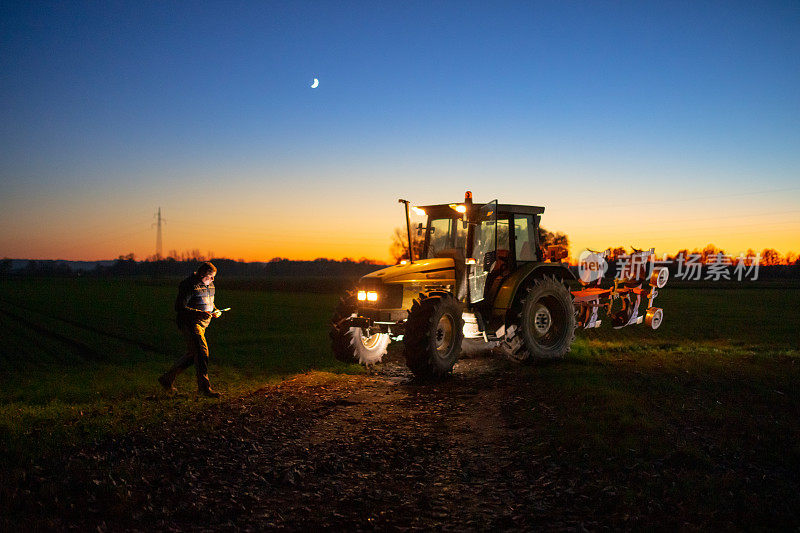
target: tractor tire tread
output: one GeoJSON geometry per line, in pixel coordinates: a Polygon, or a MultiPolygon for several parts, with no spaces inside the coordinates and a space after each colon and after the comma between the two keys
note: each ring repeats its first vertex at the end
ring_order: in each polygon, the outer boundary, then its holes
{"type": "Polygon", "coordinates": [[[537,360],[544,360],[561,358],[571,351],[571,346],[574,341],[576,328],[574,308],[572,304],[572,297],[566,285],[558,278],[554,276],[544,276],[533,281],[524,291],[523,295],[515,306],[516,320],[516,326],[511,337],[504,340],[502,345],[508,358],[516,362],[531,363],[537,360]],[[566,321],[564,334],[564,338],[558,343],[560,348],[554,351],[543,350],[536,346],[531,346],[526,342],[523,327],[525,310],[529,300],[546,291],[550,291],[556,294],[561,293],[560,297],[568,299],[569,303],[569,308],[565,310],[566,321]]]}
{"type": "Polygon", "coordinates": [[[404,354],[407,365],[418,378],[442,378],[449,374],[453,368],[444,368],[436,364],[434,360],[435,356],[431,351],[432,341],[431,335],[435,326],[434,319],[442,306],[454,306],[460,310],[455,317],[456,350],[460,351],[461,342],[463,338],[463,322],[458,301],[451,295],[439,293],[431,296],[422,293],[414,300],[408,314],[404,337],[404,354]]]}

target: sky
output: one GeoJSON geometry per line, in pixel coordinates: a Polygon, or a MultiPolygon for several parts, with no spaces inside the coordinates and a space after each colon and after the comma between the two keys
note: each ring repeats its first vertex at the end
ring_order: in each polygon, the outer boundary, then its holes
{"type": "Polygon", "coordinates": [[[573,257],[585,248],[632,246],[672,253],[713,243],[731,254],[770,247],[800,253],[800,2],[561,1],[517,2],[339,2],[263,1],[241,2],[2,2],[0,17],[0,257],[99,261],[132,252],[140,259],[155,254],[157,208],[163,210],[163,252],[199,249],[204,254],[248,260],[362,257],[388,261],[392,230],[405,225],[400,197],[420,205],[461,201],[469,189],[476,200],[545,206],[542,226],[569,234],[573,257]]]}

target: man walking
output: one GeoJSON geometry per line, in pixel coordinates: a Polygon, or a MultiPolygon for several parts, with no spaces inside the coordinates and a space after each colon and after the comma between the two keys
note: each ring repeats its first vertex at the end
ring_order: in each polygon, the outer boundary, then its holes
{"type": "Polygon", "coordinates": [[[173,382],[179,373],[193,364],[195,365],[199,393],[208,397],[218,398],[220,393],[211,389],[208,376],[209,349],[205,337],[205,330],[209,326],[212,317],[218,317],[222,314],[214,305],[215,288],[213,283],[217,270],[211,262],[203,262],[195,273],[181,282],[175,304],[176,322],[187,343],[187,353],[176,361],[172,368],[158,378],[159,383],[168,391],[176,391],[173,382]]]}

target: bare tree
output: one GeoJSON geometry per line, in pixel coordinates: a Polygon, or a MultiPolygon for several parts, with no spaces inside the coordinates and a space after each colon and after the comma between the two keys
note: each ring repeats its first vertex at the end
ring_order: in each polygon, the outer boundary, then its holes
{"type": "MultiPolygon", "coordinates": [[[[408,243],[407,230],[400,228],[395,228],[391,240],[389,251],[396,264],[404,259],[408,259],[408,243]]],[[[424,245],[424,237],[412,234],[414,258],[420,258],[422,254],[424,245]]]]}
{"type": "Polygon", "coordinates": [[[551,232],[540,226],[538,227],[539,237],[540,246],[544,252],[546,251],[548,246],[555,245],[559,245],[563,246],[567,249],[567,253],[569,253],[569,239],[567,235],[561,232],[551,232]]]}
{"type": "Polygon", "coordinates": [[[703,263],[711,261],[715,261],[717,256],[720,254],[725,254],[724,250],[717,247],[714,244],[710,243],[704,247],[701,254],[703,263]]]}
{"type": "Polygon", "coordinates": [[[761,253],[761,264],[768,266],[777,265],[781,264],[782,260],[781,254],[777,250],[770,248],[765,248],[761,253]]]}

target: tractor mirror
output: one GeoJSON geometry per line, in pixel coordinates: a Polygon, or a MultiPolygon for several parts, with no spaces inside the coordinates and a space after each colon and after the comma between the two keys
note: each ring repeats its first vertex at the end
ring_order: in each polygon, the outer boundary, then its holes
{"type": "MultiPolygon", "coordinates": [[[[423,235],[424,230],[423,228],[423,224],[421,223],[419,223],[416,229],[417,235],[419,236],[423,235]]],[[[431,231],[433,231],[433,228],[431,228],[431,231]]]]}

